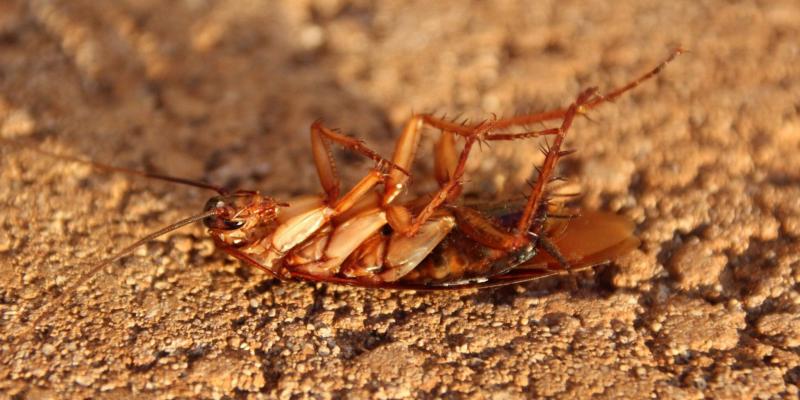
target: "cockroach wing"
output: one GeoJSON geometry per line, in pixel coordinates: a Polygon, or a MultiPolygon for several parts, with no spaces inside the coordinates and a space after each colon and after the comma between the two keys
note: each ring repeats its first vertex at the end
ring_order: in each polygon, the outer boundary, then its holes
{"type": "MultiPolygon", "coordinates": [[[[540,251],[530,260],[505,273],[469,281],[445,283],[438,286],[427,286],[422,290],[437,290],[497,287],[526,282],[587,269],[610,261],[638,247],[640,242],[633,234],[634,224],[626,218],[615,214],[598,211],[585,211],[580,215],[568,221],[554,223],[550,230],[551,234],[548,238],[554,245],[568,263],[568,269],[546,251],[540,251]]],[[[407,289],[419,289],[416,287],[403,287],[407,289]]]]}

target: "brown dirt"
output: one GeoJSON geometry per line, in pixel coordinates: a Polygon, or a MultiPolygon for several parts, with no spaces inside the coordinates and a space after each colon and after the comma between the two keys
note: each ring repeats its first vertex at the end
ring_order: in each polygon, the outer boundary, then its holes
{"type": "MultiPolygon", "coordinates": [[[[584,206],[616,211],[634,218],[643,245],[611,266],[583,276],[577,288],[559,279],[492,291],[422,294],[275,282],[215,252],[200,226],[185,228],[143,248],[100,275],[65,306],[53,311],[35,337],[22,330],[32,310],[54,301],[59,289],[89,263],[160,226],[198,211],[207,192],[97,171],[3,144],[0,165],[0,312],[0,392],[3,397],[262,397],[489,398],[552,397],[766,398],[798,395],[800,364],[797,284],[800,277],[800,7],[795,0],[754,2],[696,1],[538,2],[382,1],[311,0],[307,1],[1,1],[0,6],[0,132],[3,137],[26,137],[51,150],[131,167],[259,189],[279,197],[318,191],[307,138],[308,126],[316,117],[360,137],[386,155],[411,110],[459,113],[474,119],[565,105],[586,86],[613,87],[654,65],[679,43],[690,50],[655,80],[576,124],[567,144],[580,150],[563,168],[583,185],[584,206]]],[[[518,143],[485,150],[469,166],[471,190],[501,196],[520,191],[538,158],[535,143],[518,143]]],[[[369,164],[346,156],[340,164],[348,183],[359,177],[369,164]]],[[[430,172],[430,160],[423,160],[421,172],[430,172]]]]}

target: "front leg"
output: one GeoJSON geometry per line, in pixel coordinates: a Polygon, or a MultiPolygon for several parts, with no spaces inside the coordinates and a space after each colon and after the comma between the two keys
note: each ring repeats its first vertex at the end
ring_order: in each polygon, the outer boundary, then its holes
{"type": "Polygon", "coordinates": [[[360,140],[341,134],[326,127],[319,121],[315,121],[310,127],[312,153],[320,182],[327,196],[328,205],[335,203],[339,197],[341,184],[331,152],[329,141],[362,155],[376,162],[379,170],[389,169],[393,173],[403,176],[408,175],[407,170],[384,158],[368,147],[360,140]]]}

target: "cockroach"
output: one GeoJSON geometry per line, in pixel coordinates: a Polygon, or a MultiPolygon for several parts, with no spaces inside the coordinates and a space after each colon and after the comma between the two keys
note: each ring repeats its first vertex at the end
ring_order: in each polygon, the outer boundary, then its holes
{"type": "MultiPolygon", "coordinates": [[[[180,178],[134,171],[61,155],[54,156],[85,163],[101,169],[139,175],[207,189],[217,192],[206,204],[203,212],[172,224],[150,234],[88,269],[62,291],[62,300],[106,266],[130,254],[136,247],[181,227],[202,220],[217,248],[279,280],[302,280],[383,289],[436,290],[486,288],[515,284],[586,269],[612,260],[638,246],[631,221],[615,214],[587,210],[565,219],[554,218],[561,203],[549,189],[559,159],[570,153],[561,147],[574,119],[605,103],[610,102],[654,76],[684,50],[676,49],[657,67],[620,87],[602,94],[595,87],[582,91],[568,107],[501,119],[494,118],[475,124],[459,123],[427,114],[415,114],[404,127],[391,159],[385,159],[360,141],[314,121],[310,129],[313,159],[324,194],[281,201],[252,190],[229,191],[213,185],[180,178]],[[531,184],[526,200],[497,207],[464,202],[461,198],[466,163],[475,144],[541,138],[551,138],[536,180],[531,184]],[[411,168],[424,126],[440,131],[434,147],[434,173],[439,190],[410,200],[399,200],[408,187],[411,168]],[[376,165],[344,195],[331,153],[332,143],[374,161],[376,165]],[[548,121],[560,121],[559,127],[528,131],[510,130],[548,121]],[[456,137],[464,141],[462,151],[456,152],[456,137]]],[[[49,307],[44,307],[32,325],[36,326],[49,307]]]]}

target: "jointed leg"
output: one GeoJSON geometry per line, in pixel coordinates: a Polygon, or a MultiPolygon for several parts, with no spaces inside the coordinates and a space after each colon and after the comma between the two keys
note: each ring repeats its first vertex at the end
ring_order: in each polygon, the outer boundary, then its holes
{"type": "MultiPolygon", "coordinates": [[[[596,89],[592,88],[581,93],[573,104],[568,108],[561,126],[557,129],[557,135],[553,143],[549,148],[539,176],[533,187],[522,215],[514,232],[508,232],[496,226],[481,213],[466,207],[457,207],[453,209],[453,213],[457,219],[460,230],[469,237],[487,247],[500,250],[513,251],[532,242],[528,232],[535,216],[542,203],[545,185],[550,181],[557,162],[564,153],[560,149],[567,132],[571,126],[578,109],[595,98],[596,89]]],[[[478,135],[467,138],[467,142],[454,172],[431,201],[410,225],[407,231],[414,232],[418,227],[423,217],[428,217],[447,198],[447,194],[457,185],[463,173],[464,165],[470,149],[478,135]]],[[[545,251],[552,251],[557,254],[557,250],[549,249],[545,251]]],[[[546,248],[548,243],[543,243],[546,248]]]]}
{"type": "Polygon", "coordinates": [[[556,138],[547,155],[539,178],[533,188],[521,220],[519,222],[515,231],[518,241],[526,237],[536,215],[544,194],[544,187],[550,180],[558,160],[564,154],[560,149],[564,136],[574,120],[576,114],[581,114],[607,101],[613,100],[659,73],[664,67],[678,55],[682,53],[683,49],[676,49],[668,58],[652,70],[627,84],[600,96],[594,88],[582,93],[574,103],[567,108],[491,121],[487,121],[471,126],[449,121],[429,115],[415,115],[406,126],[396,147],[393,159],[394,163],[403,171],[409,170],[418,146],[422,126],[427,125],[442,130],[442,136],[434,148],[435,158],[435,176],[441,187],[418,216],[412,218],[407,210],[399,206],[389,205],[403,190],[407,177],[401,176],[398,171],[392,171],[387,182],[383,201],[392,227],[412,236],[443,202],[459,194],[467,156],[475,140],[490,141],[525,139],[555,134],[556,138]],[[506,133],[497,131],[509,127],[547,121],[547,120],[562,119],[561,127],[527,132],[506,133]],[[453,135],[465,136],[466,142],[457,163],[455,163],[453,135]]]}
{"type": "MultiPolygon", "coordinates": [[[[393,163],[406,171],[410,171],[419,143],[423,120],[415,114],[406,124],[400,137],[396,143],[392,160],[393,163]]],[[[383,198],[384,205],[391,203],[403,190],[409,178],[408,174],[403,174],[399,171],[390,171],[385,186],[385,192],[383,198]]]]}
{"type": "MultiPolygon", "coordinates": [[[[639,77],[620,87],[603,94],[597,96],[585,104],[577,110],[578,114],[582,114],[607,102],[612,102],[625,93],[635,88],[645,81],[655,76],[662,71],[665,66],[672,61],[679,55],[686,51],[681,48],[677,48],[663,61],[656,67],[639,77]]],[[[563,108],[561,109],[549,110],[533,114],[529,114],[516,116],[498,120],[494,122],[494,129],[503,129],[515,126],[524,126],[537,123],[564,118],[569,108],[563,108]]],[[[462,129],[469,129],[469,127],[462,127],[462,129]]]]}
{"type": "MultiPolygon", "coordinates": [[[[442,204],[460,194],[462,186],[462,179],[470,151],[476,141],[512,140],[532,138],[541,136],[558,134],[559,129],[516,133],[491,133],[494,126],[491,120],[467,129],[458,131],[444,130],[434,147],[435,161],[435,174],[440,188],[416,217],[412,217],[410,212],[404,207],[390,204],[402,191],[407,178],[391,172],[386,185],[383,203],[386,209],[389,222],[393,228],[410,236],[416,233],[442,204]],[[460,156],[456,156],[454,140],[454,133],[465,137],[466,141],[460,156]]],[[[397,144],[393,160],[400,168],[410,168],[419,143],[422,125],[434,121],[452,124],[448,122],[423,115],[413,117],[404,130],[397,144]]]]}
{"type": "Polygon", "coordinates": [[[544,197],[544,191],[545,187],[550,181],[555,170],[556,165],[559,159],[564,153],[561,152],[561,146],[568,130],[570,128],[575,116],[582,107],[595,99],[597,90],[596,88],[590,88],[581,93],[578,97],[575,102],[568,107],[557,136],[549,148],[537,179],[531,190],[526,206],[515,230],[516,235],[521,239],[526,238],[544,197]]]}
{"type": "Polygon", "coordinates": [[[335,215],[339,215],[353,207],[358,201],[378,184],[384,181],[385,177],[382,171],[375,169],[373,169],[363,178],[347,193],[341,198],[334,203],[330,205],[334,209],[335,215]]]}
{"type": "Polygon", "coordinates": [[[311,126],[311,141],[313,157],[321,184],[327,195],[329,204],[335,203],[339,196],[340,190],[340,182],[333,159],[328,141],[330,141],[364,156],[376,162],[381,170],[385,168],[391,169],[393,173],[407,174],[406,170],[387,160],[369,148],[362,142],[354,138],[336,132],[322,125],[321,121],[315,121],[311,126]]]}
{"type": "Polygon", "coordinates": [[[423,125],[427,125],[441,130],[444,137],[438,141],[434,150],[436,157],[436,174],[441,186],[445,184],[444,171],[453,172],[457,159],[452,136],[458,135],[467,139],[471,137],[484,141],[527,139],[547,135],[557,135],[557,129],[514,133],[495,133],[494,121],[486,121],[473,126],[467,126],[448,121],[426,114],[420,114],[412,117],[406,125],[397,143],[393,157],[393,163],[397,166],[397,170],[391,171],[387,180],[383,202],[388,205],[403,191],[408,180],[408,175],[403,175],[403,172],[410,170],[419,144],[423,125]]]}

